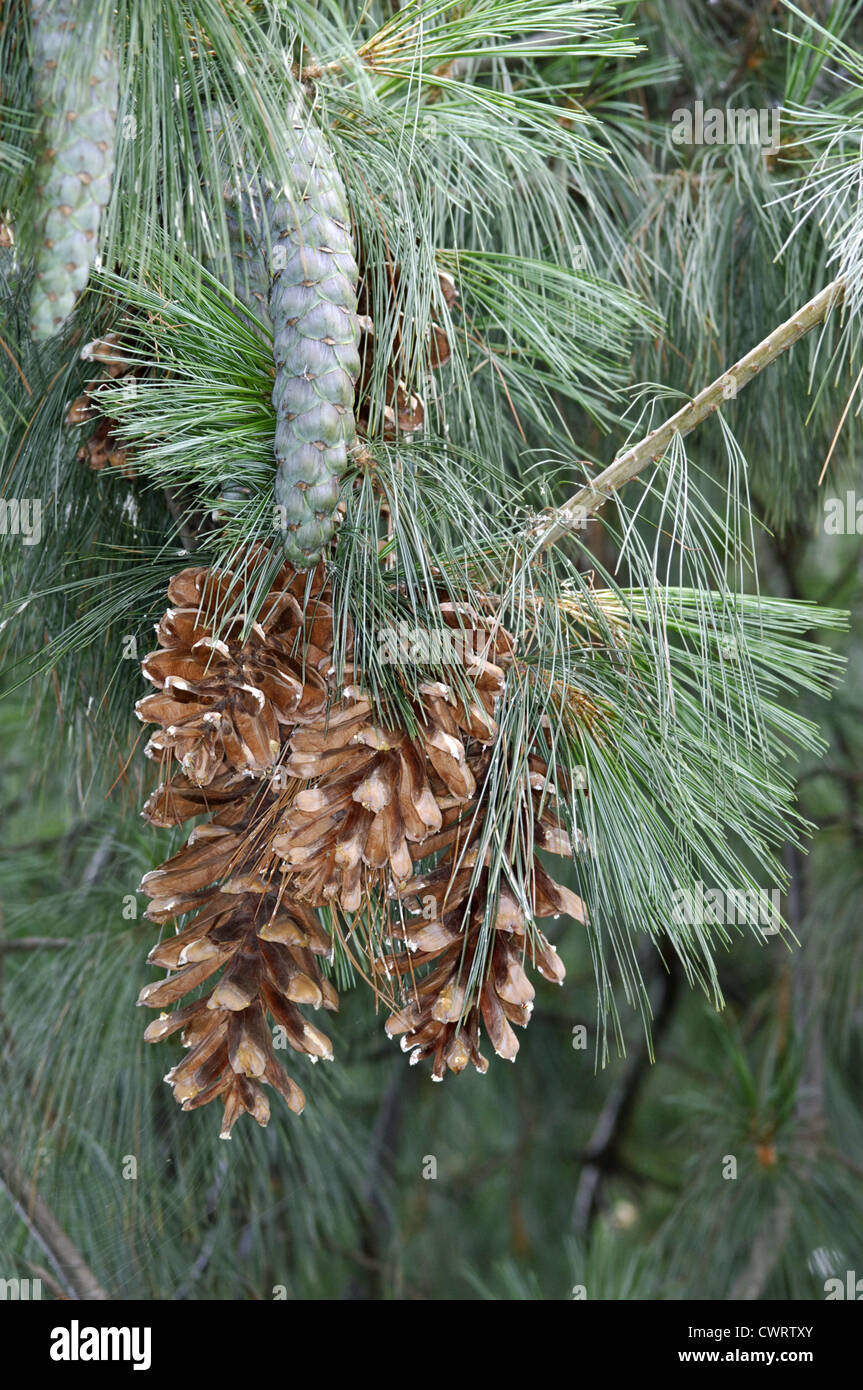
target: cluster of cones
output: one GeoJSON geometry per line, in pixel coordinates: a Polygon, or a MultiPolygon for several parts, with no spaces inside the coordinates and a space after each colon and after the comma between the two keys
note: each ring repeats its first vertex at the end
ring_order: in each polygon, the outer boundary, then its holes
{"type": "MultiPolygon", "coordinates": [[[[171,773],[150,798],[143,813],[156,826],[174,826],[206,814],[178,854],[143,879],[151,920],[184,924],[155,947],[149,960],[173,973],[144,989],[139,1002],[162,1011],[144,1036],[155,1042],[179,1030],[188,1054],[166,1077],[185,1110],[222,1098],[225,1138],[243,1111],[265,1124],[270,1113],[264,1083],[276,1089],[296,1112],[304,1097],[275,1055],[288,1047],[315,1060],[333,1056],[329,1040],[301,1014],[302,1007],[337,1009],[338,997],[322,966],[334,949],[316,909],[328,908],[330,922],[389,905],[392,920],[386,957],[371,964],[389,983],[389,1035],[400,1034],[413,1062],[430,1057],[436,1080],[471,1063],[485,1072],[479,1041],[484,1031],[496,1053],[512,1060],[519,1046],[513,1028],[529,1021],[534,995],[524,967],[532,963],[548,980],[562,981],[564,968],[534,919],[564,913],[583,920],[581,900],[553,881],[535,855],[528,894],[519,901],[508,886],[490,883],[483,793],[496,731],[495,712],[513,656],[511,640],[491,615],[441,601],[441,623],[484,635],[484,647],[449,681],[428,681],[413,698],[412,720],[383,719],[359,686],[335,682],[332,592],[324,565],[304,574],[284,565],[262,600],[254,589],[262,556],[252,556],[234,573],[182,570],[169,585],[169,607],[157,627],[159,647],[142,665],[155,690],[138,703],[139,717],[157,726],[147,749],[171,773]],[[208,989],[193,1002],[166,1012],[202,984],[208,989]]],[[[535,847],[568,856],[572,848],[544,793],[545,765],[531,759],[532,834],[535,847]]]]}
{"type": "MultiPolygon", "coordinates": [[[[137,478],[129,447],[117,437],[117,422],[100,414],[98,406],[99,387],[106,381],[121,379],[132,381],[141,374],[125,355],[120,334],[108,333],[102,338],[87,344],[81,352],[81,359],[95,363],[97,372],[81,394],[73,400],[66,413],[66,424],[76,427],[95,424],[77,450],[77,461],[87,464],[94,472],[116,467],[127,480],[137,478]]],[[[409,390],[391,364],[387,370],[383,396],[382,434],[387,439],[416,432],[424,426],[425,404],[418,392],[409,390]]],[[[368,301],[367,286],[364,281],[360,288],[359,310],[361,371],[357,386],[358,408],[357,423],[361,433],[367,434],[370,426],[368,389],[373,379],[376,348],[375,326],[368,301]]],[[[427,372],[438,370],[450,360],[452,348],[446,332],[438,323],[432,323],[425,358],[427,372]]],[[[446,272],[440,271],[438,275],[441,298],[449,310],[455,306],[458,296],[455,280],[446,272]]],[[[402,346],[402,327],[397,322],[392,341],[387,344],[388,363],[398,362],[402,346]]],[[[396,296],[400,274],[399,267],[394,265],[389,268],[393,302],[396,296]]],[[[0,248],[3,244],[3,228],[0,224],[0,248]]]]}

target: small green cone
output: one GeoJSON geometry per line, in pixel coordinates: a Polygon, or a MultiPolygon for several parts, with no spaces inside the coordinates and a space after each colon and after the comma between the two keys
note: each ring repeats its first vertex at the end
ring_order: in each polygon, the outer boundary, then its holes
{"type": "Polygon", "coordinates": [[[104,38],[94,5],[85,0],[32,0],[34,102],[41,117],[41,149],[37,169],[37,244],[30,322],[33,338],[47,340],[63,327],[87,281],[98,252],[100,220],[110,198],[114,159],[114,142],[118,93],[118,70],[113,54],[103,43],[93,43],[94,35],[104,38]],[[88,54],[88,69],[81,68],[82,52],[88,54]]]}
{"type": "Polygon", "coordinates": [[[347,465],[347,452],[355,437],[354,390],[359,371],[357,300],[358,272],[350,230],[347,196],[341,179],[319,129],[302,118],[297,107],[292,122],[295,137],[290,188],[269,198],[273,235],[272,262],[273,278],[268,307],[273,324],[276,379],[272,397],[277,416],[274,449],[278,464],[275,491],[287,558],[299,569],[313,565],[333,535],[340,482],[347,465]]]}

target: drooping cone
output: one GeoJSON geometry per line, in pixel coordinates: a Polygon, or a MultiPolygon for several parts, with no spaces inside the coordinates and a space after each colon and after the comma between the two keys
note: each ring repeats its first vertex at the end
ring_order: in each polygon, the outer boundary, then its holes
{"type": "MultiPolygon", "coordinates": [[[[487,865],[479,865],[488,806],[483,793],[490,762],[488,750],[497,732],[494,715],[512,653],[511,637],[465,606],[441,605],[442,616],[451,626],[486,628],[487,650],[465,661],[473,700],[441,681],[420,686],[413,730],[378,724],[361,692],[350,688],[328,714],[293,733],[286,774],[316,783],[300,791],[279,822],[271,847],[283,860],[289,890],[312,905],[334,904],[352,914],[371,902],[396,898],[417,915],[399,929],[406,949],[386,960],[386,976],[404,983],[403,1001],[387,1023],[390,1035],[401,1034],[414,1062],[431,1056],[435,1080],[472,1062],[482,1072],[488,1066],[478,1047],[484,1029],[496,1053],[513,1060],[519,1047],[512,1025],[527,1025],[534,995],[524,967],[529,961],[550,980],[563,981],[563,965],[536,923],[545,916],[565,914],[584,922],[582,900],[552,879],[535,854],[529,898],[519,904],[511,886],[491,887],[487,865]],[[420,874],[413,867],[423,861],[433,866],[420,874]]],[[[570,840],[545,796],[547,767],[533,756],[527,761],[532,807],[531,825],[512,828],[513,841],[565,856],[572,854],[570,840]]]]}
{"type": "Polygon", "coordinates": [[[31,0],[34,99],[41,122],[41,146],[38,169],[37,246],[31,308],[31,331],[37,339],[48,339],[64,325],[86,283],[97,254],[101,216],[109,201],[114,161],[114,141],[118,93],[118,64],[107,45],[98,7],[70,0],[31,0]]]}
{"type": "Polygon", "coordinates": [[[440,823],[440,809],[430,786],[423,756],[404,732],[387,730],[374,723],[369,704],[361,699],[347,702],[331,711],[328,722],[294,735],[287,775],[319,779],[316,786],[300,790],[274,841],[274,851],[282,857],[296,895],[318,906],[336,899],[346,912],[358,911],[365,894],[390,876],[397,882],[409,877],[412,865],[407,839],[425,839],[440,823]]]}
{"type": "Polygon", "coordinates": [[[194,913],[183,930],[157,944],[147,959],[171,972],[165,980],[144,986],[138,1003],[162,1011],[145,1032],[146,1041],[157,1042],[179,1031],[188,1055],[166,1075],[176,1099],[187,1111],[221,1098],[224,1108],[221,1137],[229,1138],[236,1119],[245,1111],[266,1126],[270,1112],[264,1084],[274,1087],[293,1111],[300,1114],[306,1102],[302,1090],[283,1069],[275,1053],[287,1046],[314,1059],[332,1059],[331,1041],[301,1014],[299,1005],[337,1009],[337,992],[320,971],[319,959],[329,954],[332,946],[315,913],[270,886],[268,840],[276,793],[268,786],[257,785],[228,801],[210,822],[195,829],[179,853],[145,877],[140,887],[152,900],[146,916],[160,924],[194,913]],[[191,991],[212,980],[204,994],[196,1000],[166,1013],[191,991]]]}
{"type": "Polygon", "coordinates": [[[293,135],[291,184],[270,197],[267,211],[274,238],[269,310],[273,325],[276,378],[272,398],[277,417],[274,445],[277,467],[275,500],[282,513],[286,556],[300,569],[314,562],[333,535],[340,481],[347,468],[347,451],[355,437],[354,388],[359,373],[356,264],[345,187],[320,131],[298,105],[289,113],[293,135]]]}
{"type": "MultiPolygon", "coordinates": [[[[441,681],[421,685],[413,729],[376,722],[369,701],[357,690],[349,688],[341,702],[292,735],[286,774],[304,780],[315,779],[315,786],[300,791],[284,817],[273,842],[274,851],[281,856],[294,893],[317,906],[336,901],[345,912],[355,912],[370,894],[402,884],[412,875],[412,845],[422,846],[441,829],[444,811],[472,799],[476,789],[467,747],[489,743],[497,731],[492,710],[505,682],[503,668],[476,653],[463,670],[474,694],[473,699],[441,681]]],[[[442,618],[455,626],[486,621],[464,606],[459,613],[448,602],[441,605],[442,618]]],[[[494,655],[510,655],[511,641],[506,633],[490,635],[486,622],[485,646],[494,655]]]]}
{"type": "MultiPolygon", "coordinates": [[[[553,881],[535,854],[527,892],[519,895],[509,881],[491,884],[484,826],[496,709],[514,653],[512,640],[493,617],[444,601],[439,605],[442,627],[460,633],[461,663],[413,693],[411,724],[383,717],[357,687],[332,690],[332,599],[322,567],[306,578],[285,566],[262,607],[254,640],[204,614],[230,606],[251,576],[184,570],[171,584],[173,602],[160,627],[161,648],[144,662],[159,690],[142,711],[160,722],[156,751],[174,754],[180,767],[149,799],[144,814],[155,825],[172,826],[208,813],[179,854],[146,877],[141,887],[153,900],[147,915],[156,922],[189,919],[178,935],[157,945],[150,960],[178,973],[143,990],[140,1003],[164,1009],[222,972],[204,998],[157,1020],[145,1034],[153,1042],[180,1029],[190,1055],[168,1074],[178,1100],[189,1110],[218,1096],[225,1102],[224,1134],[244,1110],[265,1124],[269,1112],[263,1082],[275,1086],[295,1110],[303,1097],[277,1064],[270,1018],[283,1042],[313,1057],[332,1055],[326,1039],[298,1013],[298,1004],[335,1008],[336,996],[315,960],[331,947],[313,909],[327,904],[348,913],[398,899],[385,975],[400,987],[387,1031],[401,1036],[414,1061],[431,1057],[435,1079],[472,1063],[486,1070],[479,1042],[484,1029],[498,1055],[514,1059],[518,1046],[513,1029],[530,1018],[533,993],[525,968],[530,962],[551,980],[563,980],[563,967],[536,920],[563,913],[585,920],[580,899],[553,881]],[[280,778],[262,776],[281,751],[280,778]]],[[[571,855],[570,841],[549,802],[545,763],[529,758],[530,823],[512,827],[512,861],[527,843],[552,853],[571,855]]]]}
{"type": "Polygon", "coordinates": [[[157,626],[159,649],[144,658],[141,670],[158,691],[137,702],[138,718],[161,725],[146,747],[149,757],[174,756],[192,783],[207,786],[230,772],[261,775],[277,763],[282,745],[292,727],[320,716],[327,706],[326,678],[333,652],[331,591],[322,565],[311,575],[299,575],[291,566],[283,566],[249,630],[242,604],[254,590],[254,556],[240,570],[217,572],[202,568],[187,568],[171,579],[168,594],[171,604],[157,626]]]}
{"type": "MultiPolygon", "coordinates": [[[[562,984],[565,972],[560,958],[537,925],[536,919],[565,914],[582,923],[586,920],[580,897],[554,881],[534,855],[529,902],[520,902],[506,881],[492,894],[487,867],[475,873],[481,848],[482,823],[475,803],[458,811],[457,818],[435,842],[441,852],[434,868],[401,885],[398,898],[417,914],[400,929],[407,951],[392,956],[387,967],[403,981],[404,1001],[384,1025],[389,1036],[401,1035],[403,1049],[411,1053],[411,1063],[433,1058],[432,1078],[442,1080],[447,1070],[460,1073],[470,1061],[483,1074],[489,1063],[479,1050],[483,1028],[496,1055],[514,1061],[520,1045],[512,1025],[525,1027],[530,1020],[535,992],[524,967],[531,964],[547,979],[562,984]],[[483,938],[491,929],[491,943],[483,938]]],[[[551,811],[535,805],[534,843],[550,852],[570,855],[570,842],[551,811]]],[[[484,774],[480,759],[475,770],[478,782],[484,774]]],[[[538,765],[534,775],[543,776],[538,765]]]]}

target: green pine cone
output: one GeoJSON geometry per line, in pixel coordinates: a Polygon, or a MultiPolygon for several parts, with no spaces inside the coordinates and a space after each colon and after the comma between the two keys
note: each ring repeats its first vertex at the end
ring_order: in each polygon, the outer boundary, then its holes
{"type": "Polygon", "coordinates": [[[89,42],[98,25],[88,31],[87,19],[95,17],[94,6],[81,0],[32,0],[33,49],[32,53],[35,102],[42,119],[42,147],[37,169],[37,245],[30,317],[33,337],[47,340],[63,326],[86,283],[97,254],[101,216],[109,201],[114,161],[114,140],[118,94],[118,66],[109,49],[89,42]],[[88,72],[80,70],[82,44],[88,55],[88,72]]]}
{"type": "Polygon", "coordinates": [[[270,224],[273,230],[273,278],[268,305],[273,325],[276,378],[272,397],[277,416],[274,449],[278,465],[274,494],[285,530],[285,548],[288,559],[301,569],[315,562],[335,530],[334,515],[349,448],[355,437],[354,390],[359,371],[357,301],[358,272],[351,239],[347,200],[343,183],[319,131],[296,114],[293,121],[296,143],[292,156],[292,186],[283,196],[270,198],[270,224]]]}

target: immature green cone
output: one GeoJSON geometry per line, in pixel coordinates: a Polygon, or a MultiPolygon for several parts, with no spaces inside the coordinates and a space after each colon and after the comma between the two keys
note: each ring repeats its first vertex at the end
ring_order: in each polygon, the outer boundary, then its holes
{"type": "Polygon", "coordinates": [[[86,282],[97,254],[100,218],[109,201],[114,161],[114,137],[118,91],[118,73],[115,58],[104,45],[98,5],[89,0],[32,0],[33,48],[32,53],[35,105],[41,116],[41,152],[38,173],[37,244],[30,321],[33,337],[46,340],[62,328],[86,282]]]}
{"type": "Polygon", "coordinates": [[[319,131],[296,110],[293,115],[294,146],[290,186],[270,202],[269,214],[273,235],[273,280],[268,304],[273,325],[276,379],[272,397],[277,416],[274,449],[278,465],[274,496],[284,529],[286,557],[300,569],[313,563],[332,536],[340,481],[347,464],[347,451],[355,436],[354,389],[359,372],[357,298],[358,273],[350,231],[347,201],[343,184],[319,131]]]}

